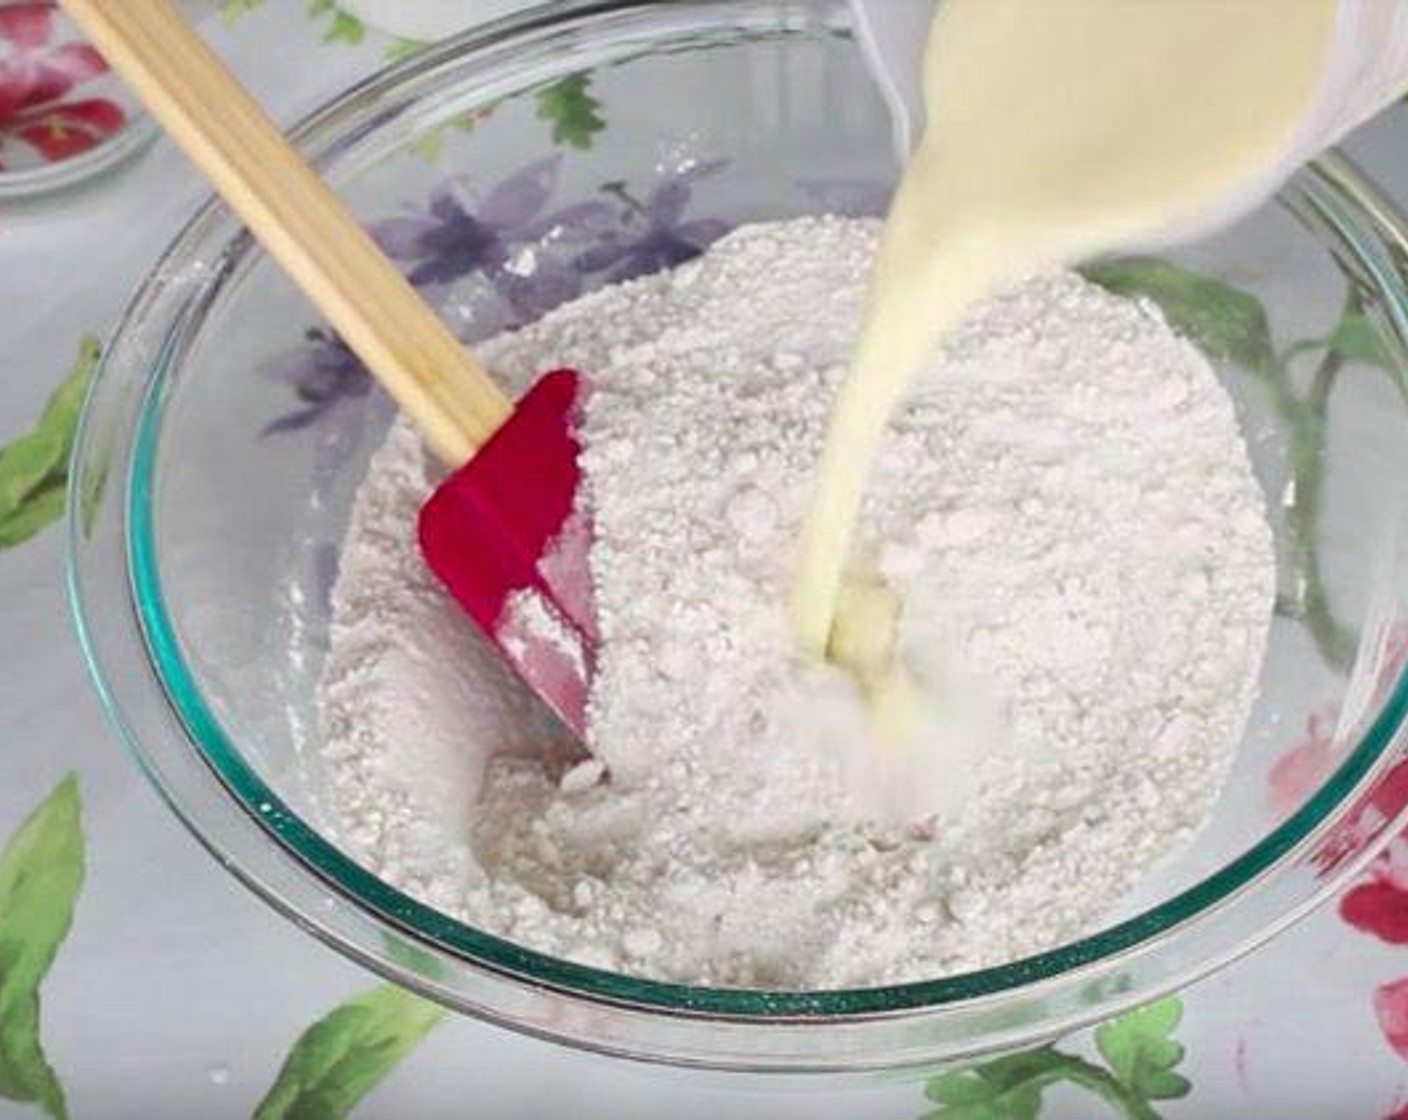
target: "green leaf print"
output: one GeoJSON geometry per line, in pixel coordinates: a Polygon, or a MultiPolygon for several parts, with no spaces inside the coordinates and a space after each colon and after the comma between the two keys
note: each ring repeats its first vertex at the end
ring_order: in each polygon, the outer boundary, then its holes
{"type": "MultiPolygon", "coordinates": [[[[340,8],[335,0],[309,0],[306,10],[310,19],[317,20],[327,16],[328,22],[322,37],[324,43],[345,43],[351,45],[361,44],[366,36],[366,27],[361,20],[340,8]]],[[[227,27],[233,27],[250,13],[265,7],[265,0],[218,0],[221,19],[227,27]]]]}
{"type": "Polygon", "coordinates": [[[66,485],[60,483],[47,486],[31,495],[24,505],[0,520],[0,549],[12,547],[29,539],[60,518],[65,508],[66,485]]]}
{"type": "Polygon", "coordinates": [[[1397,368],[1397,364],[1380,330],[1361,310],[1351,309],[1346,311],[1334,330],[1326,338],[1299,342],[1287,349],[1286,360],[1309,352],[1332,353],[1345,363],[1366,365],[1390,372],[1397,368]]]}
{"type": "Polygon", "coordinates": [[[1357,290],[1347,292],[1337,327],[1325,338],[1297,341],[1279,353],[1274,346],[1265,309],[1255,295],[1168,261],[1145,256],[1097,263],[1081,269],[1086,278],[1120,296],[1148,299],[1158,306],[1170,324],[1213,359],[1233,363],[1255,378],[1265,391],[1288,440],[1292,480],[1286,491],[1292,500],[1281,505],[1279,530],[1295,566],[1293,590],[1278,596],[1277,613],[1303,622],[1326,664],[1338,671],[1346,671],[1354,655],[1356,636],[1337,616],[1330,598],[1320,558],[1321,503],[1324,487],[1324,452],[1333,392],[1344,366],[1357,362],[1395,372],[1399,365],[1374,324],[1361,310],[1357,290]],[[1306,387],[1291,365],[1294,357],[1314,352],[1319,359],[1306,387]]]}
{"type": "Polygon", "coordinates": [[[222,22],[228,27],[233,27],[248,14],[259,8],[263,5],[264,0],[218,0],[218,5],[222,22]]]}
{"type": "Polygon", "coordinates": [[[1172,998],[1122,1015],[1096,1031],[1096,1046],[1109,1068],[1049,1045],[930,1078],[924,1095],[939,1107],[923,1114],[922,1120],[1036,1120],[1041,1115],[1045,1090],[1062,1083],[1101,1099],[1114,1115],[1129,1120],[1162,1120],[1151,1102],[1182,1097],[1191,1090],[1187,1079],[1173,1071],[1184,1057],[1184,1048],[1170,1037],[1182,1018],[1182,1003],[1172,998]]]}
{"type": "Polygon", "coordinates": [[[5,516],[22,508],[32,495],[44,488],[46,480],[62,467],[65,453],[62,433],[41,426],[9,443],[0,453],[0,516],[5,516]]]}
{"type": "Polygon", "coordinates": [[[1191,1087],[1187,1079],[1174,1071],[1185,1055],[1185,1048],[1171,1037],[1182,1019],[1182,1005],[1177,999],[1166,999],[1128,1013],[1100,1027],[1095,1036],[1098,1049],[1114,1074],[1125,1086],[1146,1101],[1176,1099],[1186,1095],[1191,1087]]]}
{"type": "Polygon", "coordinates": [[[468,113],[427,131],[408,145],[408,151],[426,161],[432,163],[436,162],[443,153],[445,139],[451,130],[465,134],[472,133],[480,121],[491,115],[493,109],[487,109],[472,113],[468,113]]]}
{"type": "Polygon", "coordinates": [[[1267,375],[1275,360],[1268,319],[1264,307],[1255,296],[1221,281],[1158,258],[1134,257],[1089,265],[1081,270],[1087,279],[1120,296],[1148,299],[1159,307],[1171,326],[1216,361],[1229,361],[1253,373],[1267,375]]]}
{"type": "Polygon", "coordinates": [[[1042,1048],[931,1079],[926,1088],[926,1097],[942,1107],[926,1114],[924,1120],[1034,1120],[1039,1115],[1044,1089],[1062,1079],[1064,1068],[1070,1059],[1051,1048],[1042,1048]]]}
{"type": "Polygon", "coordinates": [[[389,43],[384,52],[384,58],[388,61],[399,61],[413,56],[424,50],[429,45],[423,41],[397,37],[389,43]]]}
{"type": "Polygon", "coordinates": [[[98,362],[100,348],[96,339],[87,336],[81,341],[79,356],[70,372],[48,401],[33,429],[0,448],[0,548],[10,547],[30,538],[62,515],[69,462],[83,399],[98,362]]]}
{"type": "Polygon", "coordinates": [[[568,145],[583,150],[591,149],[596,134],[605,129],[606,123],[600,112],[601,103],[590,94],[590,77],[585,74],[579,74],[561,80],[537,92],[538,118],[552,122],[552,137],[555,143],[568,145]]]}
{"type": "Polygon", "coordinates": [[[276,1080],[255,1113],[255,1120],[341,1120],[418,1045],[428,1032],[445,1016],[443,1009],[398,987],[386,984],[348,1000],[307,1030],[296,1042],[276,1080]]]}
{"type": "Polygon", "coordinates": [[[309,0],[308,9],[309,16],[315,18],[326,16],[331,17],[323,36],[323,43],[341,42],[351,45],[358,45],[364,40],[366,32],[365,25],[354,16],[342,10],[334,0],[309,0]]]}
{"type": "Polygon", "coordinates": [[[70,774],[23,823],[0,855],[0,1096],[18,1102],[35,1103],[56,1120],[65,1120],[68,1114],[62,1089],[43,1052],[40,1037],[40,986],[71,926],[76,901],[84,878],[84,844],[81,826],[81,806],[76,778],[70,774]]]}

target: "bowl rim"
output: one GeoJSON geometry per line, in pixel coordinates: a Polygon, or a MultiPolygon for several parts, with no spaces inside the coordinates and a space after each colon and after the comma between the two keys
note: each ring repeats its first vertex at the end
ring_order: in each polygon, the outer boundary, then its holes
{"type": "MultiPolygon", "coordinates": [[[[591,1005],[754,1026],[864,1023],[977,1007],[1093,981],[1116,966],[1169,945],[1181,932],[1226,909],[1320,845],[1384,770],[1408,710],[1408,671],[1401,672],[1362,739],[1305,805],[1237,857],[1179,894],[1085,938],[1013,963],[932,980],[872,988],[812,991],[709,988],[653,981],[578,965],[531,950],[454,920],[382,882],[300,818],[248,764],[205,700],[184,661],[175,624],[166,608],[156,550],[153,477],[169,382],[181,351],[199,331],[201,313],[250,249],[238,223],[213,199],[181,230],[129,307],[91,385],[76,443],[68,516],[70,600],[85,659],[108,715],[159,790],[200,840],[258,893],[359,960],[397,980],[462,1009],[498,1018],[493,1007],[467,1006],[424,973],[308,921],[306,906],[292,901],[239,862],[187,804],[164,763],[131,728],[93,612],[83,560],[85,479],[91,484],[97,431],[94,401],[125,364],[149,349],[154,318],[165,333],[156,362],[150,364],[127,454],[120,493],[125,526],[124,559],[129,581],[129,644],[142,650],[146,670],[162,691],[190,751],[214,774],[253,832],[294,864],[320,896],[330,890],[381,928],[478,970],[591,1005]],[[191,279],[191,264],[213,260],[221,265],[191,279]]],[[[643,16],[685,6],[652,0],[572,0],[538,7],[469,31],[374,75],[328,103],[292,131],[296,143],[320,161],[355,134],[374,109],[467,57],[524,44],[619,16],[643,16]]],[[[1408,238],[1394,209],[1343,159],[1331,155],[1300,175],[1298,190],[1377,283],[1396,333],[1408,339],[1408,298],[1383,249],[1367,244],[1366,231],[1408,259],[1408,238]]],[[[1087,1006],[1022,1027],[1027,1038],[1089,1022],[1177,987],[1245,953],[1315,906],[1372,858],[1378,846],[1369,844],[1317,881],[1317,887],[1256,932],[1150,984],[1108,993],[1087,1006]]],[[[832,1057],[806,1068],[850,1068],[894,1063],[832,1057]]],[[[547,1030],[539,1033],[588,1046],[593,1040],[547,1030]]],[[[662,1059],[693,1064],[688,1054],[672,1053],[662,1059]]],[[[703,0],[695,8],[741,7],[703,0]]],[[[1377,830],[1381,840],[1392,835],[1394,821],[1377,830]]],[[[730,1064],[709,1056],[698,1064],[730,1064]]],[[[981,1041],[965,1053],[992,1048],[981,1041]]],[[[605,1042],[596,1048],[626,1052],[605,1042]]]]}

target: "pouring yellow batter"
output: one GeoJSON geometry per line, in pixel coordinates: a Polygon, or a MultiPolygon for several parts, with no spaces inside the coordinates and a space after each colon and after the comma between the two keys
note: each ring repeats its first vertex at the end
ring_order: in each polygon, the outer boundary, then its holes
{"type": "Polygon", "coordinates": [[[1189,221],[1282,150],[1313,102],[1325,67],[1335,22],[1336,0],[944,0],[933,25],[924,72],[929,126],[896,195],[882,240],[858,346],[835,408],[802,546],[801,566],[792,604],[796,629],[805,652],[834,659],[855,671],[890,724],[903,722],[904,689],[888,666],[898,604],[871,581],[844,579],[849,546],[870,468],[890,418],[911,380],[973,304],[1028,274],[1150,239],[1189,221]]]}

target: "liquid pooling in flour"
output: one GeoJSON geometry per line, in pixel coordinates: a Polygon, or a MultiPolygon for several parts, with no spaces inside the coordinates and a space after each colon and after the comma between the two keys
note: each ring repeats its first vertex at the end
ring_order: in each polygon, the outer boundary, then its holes
{"type": "Polygon", "coordinates": [[[843,595],[843,579],[857,515],[887,423],[916,373],[975,302],[1033,272],[1139,242],[1194,219],[1234,184],[1275,160],[1310,107],[1325,67],[1336,15],[1336,0],[947,0],[939,5],[925,62],[925,96],[929,125],[895,198],[880,247],[859,340],[830,422],[791,602],[802,649],[819,658],[828,652],[870,681],[889,732],[903,739],[915,731],[905,712],[887,711],[885,701],[906,695],[904,688],[872,686],[894,673],[886,632],[898,612],[894,599],[865,588],[843,595]]]}

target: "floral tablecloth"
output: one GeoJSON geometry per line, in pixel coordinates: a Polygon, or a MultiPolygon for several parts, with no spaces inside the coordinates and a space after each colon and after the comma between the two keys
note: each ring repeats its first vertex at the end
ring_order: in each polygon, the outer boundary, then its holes
{"type": "MultiPolygon", "coordinates": [[[[61,534],[57,526],[76,405],[105,335],[170,235],[205,192],[171,146],[163,143],[90,190],[55,201],[0,209],[0,1117],[239,1117],[325,1119],[349,1115],[414,1117],[705,1116],[976,1120],[1124,1117],[1408,1118],[1408,847],[1401,839],[1344,898],[1245,960],[1174,998],[1041,1050],[936,1078],[877,1079],[865,1084],[784,1082],[651,1069],[579,1054],[455,1016],[385,986],[296,929],[240,888],[182,830],[114,742],[84,675],[64,602],[61,534]]],[[[381,35],[325,0],[210,0],[202,28],[282,119],[292,121],[388,57],[415,47],[381,35]]],[[[89,55],[63,51],[38,20],[2,16],[0,36],[24,47],[0,65],[0,117],[19,104],[39,159],[100,140],[116,118],[92,96],[77,115],[61,106],[65,95],[102,76],[89,55]]],[[[545,123],[564,146],[590,144],[603,120],[583,79],[544,100],[545,123]]],[[[1408,159],[1393,141],[1403,133],[1381,120],[1353,140],[1353,155],[1408,201],[1408,159]]],[[[1314,763],[1324,720],[1312,717],[1287,754],[1286,773],[1314,763]]],[[[0,149],[27,138],[0,118],[0,149]]]]}

